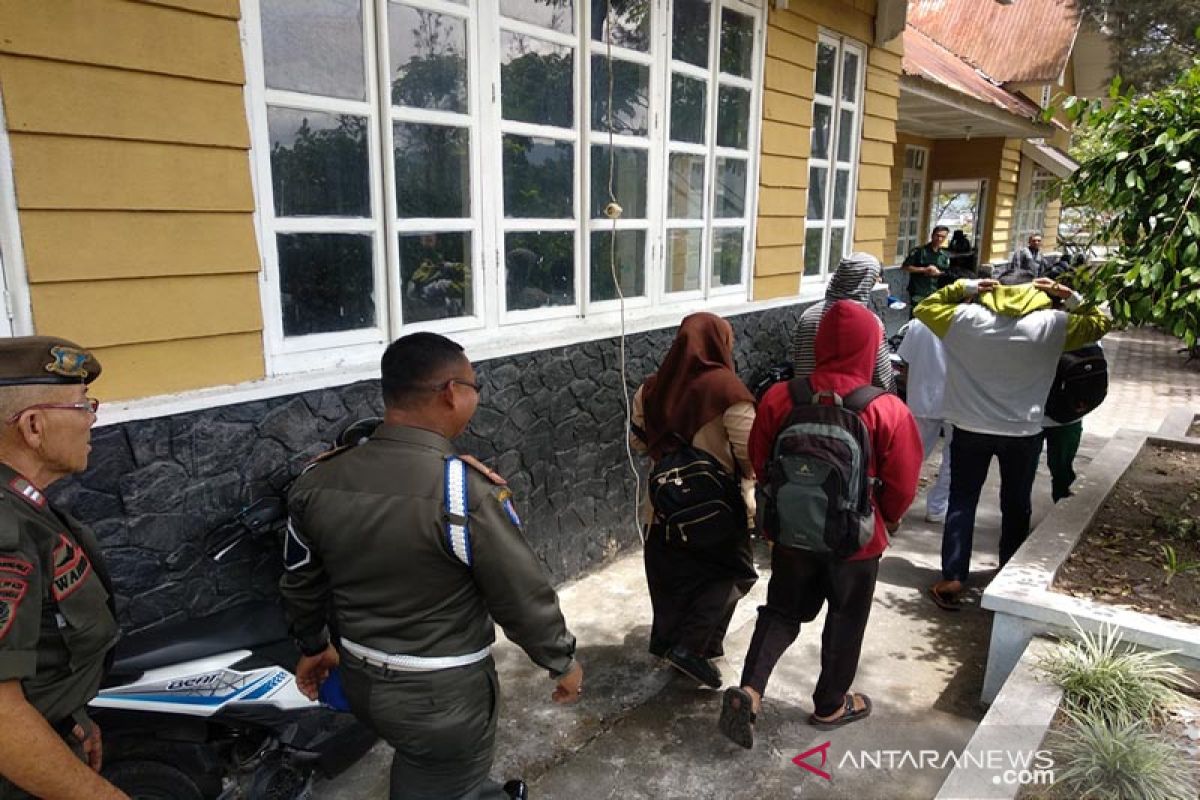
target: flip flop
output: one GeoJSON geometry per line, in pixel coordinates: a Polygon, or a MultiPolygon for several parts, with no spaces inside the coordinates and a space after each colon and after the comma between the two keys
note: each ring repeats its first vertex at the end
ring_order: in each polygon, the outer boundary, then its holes
{"type": "Polygon", "coordinates": [[[936,585],[929,588],[929,595],[937,606],[945,611],[957,612],[961,610],[958,593],[951,593],[939,591],[936,585]]]}
{"type": "Polygon", "coordinates": [[[752,748],[754,726],[757,716],[752,710],[752,698],[746,691],[738,687],[731,687],[725,691],[718,726],[721,733],[735,743],[746,749],[752,748]]]}
{"type": "Polygon", "coordinates": [[[844,711],[842,715],[832,720],[823,720],[817,717],[815,712],[809,718],[809,723],[820,730],[829,730],[846,725],[870,716],[872,709],[872,702],[866,694],[848,692],[845,696],[844,711]],[[861,697],[864,705],[862,709],[855,709],[854,704],[854,697],[861,697]]]}

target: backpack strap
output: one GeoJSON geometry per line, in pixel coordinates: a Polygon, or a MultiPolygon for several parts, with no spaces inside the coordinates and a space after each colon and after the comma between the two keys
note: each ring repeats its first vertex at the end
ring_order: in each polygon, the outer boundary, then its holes
{"type": "Polygon", "coordinates": [[[470,534],[468,515],[469,503],[466,465],[460,458],[449,456],[445,458],[444,477],[444,500],[446,545],[453,555],[466,566],[470,567],[473,563],[473,552],[470,534]]]}
{"type": "Polygon", "coordinates": [[[794,407],[811,403],[813,395],[812,386],[807,376],[800,376],[789,380],[787,386],[794,407]]]}
{"type": "Polygon", "coordinates": [[[856,389],[847,395],[843,400],[844,407],[859,415],[872,402],[887,392],[883,389],[872,385],[865,385],[856,389]]]}

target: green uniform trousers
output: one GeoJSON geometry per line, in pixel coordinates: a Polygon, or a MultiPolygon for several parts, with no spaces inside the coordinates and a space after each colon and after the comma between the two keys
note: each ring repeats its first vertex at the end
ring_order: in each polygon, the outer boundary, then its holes
{"type": "Polygon", "coordinates": [[[347,698],[354,715],[395,749],[391,769],[390,800],[499,800],[508,798],[499,784],[488,779],[493,759],[499,695],[498,679],[492,657],[464,667],[426,672],[387,671],[364,663],[352,655],[342,652],[342,678],[347,698]]]}
{"type": "Polygon", "coordinates": [[[1082,419],[1064,425],[1044,428],[1046,447],[1047,465],[1051,473],[1052,485],[1052,500],[1056,502],[1072,495],[1070,489],[1076,477],[1073,464],[1080,445],[1082,433],[1082,419]]]}

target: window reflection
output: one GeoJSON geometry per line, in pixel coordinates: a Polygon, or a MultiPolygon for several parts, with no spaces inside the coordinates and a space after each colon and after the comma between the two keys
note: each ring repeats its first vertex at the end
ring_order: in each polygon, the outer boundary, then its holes
{"type": "Polygon", "coordinates": [[[510,232],[505,237],[506,300],[509,311],[552,306],[574,305],[575,301],[574,280],[574,234],[570,232],[510,232]]]}
{"type": "MultiPolygon", "coordinates": [[[[627,148],[616,148],[616,162],[612,169],[613,191],[623,208],[623,219],[638,219],[647,217],[647,177],[648,151],[639,149],[627,148]]],[[[609,180],[610,160],[608,147],[592,145],[591,152],[592,192],[590,213],[593,219],[604,218],[604,208],[609,201],[609,180]]]]}
{"type": "Polygon", "coordinates": [[[728,9],[723,9],[721,14],[720,57],[720,70],[725,73],[748,78],[752,76],[752,63],[754,24],[751,18],[728,9]]]}
{"type": "Polygon", "coordinates": [[[665,291],[672,292],[695,290],[700,289],[702,234],[701,230],[669,230],[668,235],[665,291]]]}
{"type": "Polygon", "coordinates": [[[609,4],[603,0],[591,0],[591,30],[592,39],[602,43],[606,41],[606,32],[613,45],[646,52],[650,49],[650,0],[611,0],[611,17],[609,13],[609,4]]]}
{"type": "MultiPolygon", "coordinates": [[[[574,7],[573,0],[500,0],[500,10],[504,16],[565,33],[571,33],[574,29],[574,7]]],[[[603,6],[603,0],[599,2],[603,6]]]]}
{"type": "Polygon", "coordinates": [[[361,0],[309,0],[301,4],[291,0],[262,0],[261,14],[265,83],[268,88],[356,100],[366,99],[363,47],[363,25],[361,0]]]}
{"type": "Polygon", "coordinates": [[[284,335],[291,336],[341,331],[372,327],[375,323],[374,283],[371,236],[356,234],[279,234],[277,238],[280,280],[280,295],[284,335]]]}
{"type": "MultiPolygon", "coordinates": [[[[645,290],[645,267],[646,231],[626,230],[616,232],[616,254],[615,265],[622,295],[627,298],[643,295],[645,290]]],[[[612,230],[598,231],[591,233],[591,301],[595,302],[618,299],[618,294],[613,280],[612,245],[612,230]]]]}
{"type": "Polygon", "coordinates": [[[545,138],[508,135],[503,137],[503,172],[505,207],[505,216],[511,218],[569,218],[574,216],[573,197],[573,144],[545,138]]]}
{"type": "Polygon", "coordinates": [[[403,319],[405,323],[473,315],[472,304],[470,234],[465,232],[441,232],[399,236],[399,247],[402,291],[403,319]]]}
{"type": "Polygon", "coordinates": [[[670,164],[668,192],[668,216],[675,219],[692,218],[703,218],[703,204],[705,169],[705,156],[675,153],[670,156],[670,164]]]}
{"type": "MultiPolygon", "coordinates": [[[[649,108],[649,67],[618,59],[611,59],[612,85],[613,133],[643,136],[648,134],[649,108]]],[[[608,130],[609,74],[609,59],[600,55],[593,55],[591,64],[592,94],[592,126],[594,130],[608,130]]]]}
{"type": "Polygon", "coordinates": [[[672,80],[670,118],[670,138],[674,141],[702,144],[706,141],[705,132],[706,96],[706,82],[674,74],[672,80]]]}
{"type": "Polygon", "coordinates": [[[275,212],[278,216],[370,216],[366,118],[351,115],[273,107],[268,107],[268,127],[271,144],[271,170],[275,212]]]}
{"type": "Polygon", "coordinates": [[[393,127],[397,212],[400,217],[431,218],[464,218],[470,216],[469,132],[466,128],[410,123],[395,123],[393,127]]]}
{"type": "Polygon", "coordinates": [[[553,44],[532,37],[504,31],[501,37],[503,56],[501,68],[501,96],[502,114],[505,119],[568,128],[574,126],[573,85],[573,48],[553,44]]]}
{"type": "Polygon", "coordinates": [[[713,286],[728,286],[740,284],[743,242],[743,232],[741,228],[715,230],[713,236],[712,270],[711,275],[713,286]]]}
{"type": "Polygon", "coordinates": [[[751,95],[749,91],[733,87],[723,86],[719,88],[718,99],[717,142],[719,146],[746,150],[749,144],[750,103],[751,95]]]}
{"type": "Polygon", "coordinates": [[[673,14],[672,37],[672,58],[698,66],[707,68],[709,63],[709,38],[711,10],[711,0],[675,0],[673,14]]]}
{"type": "Polygon", "coordinates": [[[467,23],[462,19],[393,3],[388,6],[388,24],[391,65],[395,75],[391,90],[391,102],[395,105],[467,113],[467,23]]]}

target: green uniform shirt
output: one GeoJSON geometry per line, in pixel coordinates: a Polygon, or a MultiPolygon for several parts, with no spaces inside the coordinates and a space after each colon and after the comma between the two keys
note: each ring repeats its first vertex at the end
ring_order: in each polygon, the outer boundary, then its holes
{"type": "MultiPolygon", "coordinates": [[[[919,266],[935,266],[944,272],[948,270],[950,265],[950,259],[945,249],[933,250],[927,243],[912,250],[902,263],[902,267],[919,266]]],[[[922,299],[937,291],[937,276],[910,273],[908,287],[910,298],[922,299]]]]}
{"type": "Polygon", "coordinates": [[[281,588],[294,636],[310,640],[322,632],[332,608],[341,638],[394,655],[449,657],[475,653],[494,642],[494,622],[537,663],[558,676],[570,667],[576,643],[563,619],[554,590],[540,562],[523,537],[510,492],[472,468],[466,470],[471,567],[455,556],[447,537],[446,460],[456,454],[450,442],[439,434],[418,428],[382,425],[367,442],[315,464],[298,479],[289,493],[289,530],[281,588]]]}
{"type": "Polygon", "coordinates": [[[109,580],[97,544],[90,531],[68,515],[53,510],[44,494],[5,464],[0,464],[0,680],[20,679],[27,701],[53,726],[81,711],[97,692],[105,670],[107,654],[117,640],[119,630],[112,605],[109,580]]]}

